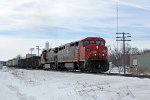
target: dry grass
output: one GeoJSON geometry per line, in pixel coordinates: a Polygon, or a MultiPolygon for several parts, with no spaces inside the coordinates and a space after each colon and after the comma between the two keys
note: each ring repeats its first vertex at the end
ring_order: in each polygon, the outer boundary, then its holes
{"type": "Polygon", "coordinates": [[[150,74],[150,68],[146,67],[140,67],[137,69],[138,73],[138,74],[142,74],[145,75],[150,74]]]}
{"type": "Polygon", "coordinates": [[[150,74],[150,68],[146,67],[136,67],[134,66],[133,68],[133,66],[129,68],[129,73],[141,75],[145,75],[150,74]]]}

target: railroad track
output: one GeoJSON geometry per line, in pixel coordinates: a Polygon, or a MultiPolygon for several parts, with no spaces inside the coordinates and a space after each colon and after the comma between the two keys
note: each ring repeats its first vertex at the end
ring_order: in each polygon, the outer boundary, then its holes
{"type": "Polygon", "coordinates": [[[51,70],[47,70],[50,71],[59,72],[66,73],[70,73],[81,74],[85,73],[83,74],[90,74],[97,75],[101,75],[114,76],[118,76],[131,77],[143,78],[147,78],[150,79],[150,75],[138,75],[130,74],[126,74],[112,73],[100,73],[92,72],[88,72],[74,71],[61,71],[51,70]]]}
{"type": "Polygon", "coordinates": [[[131,77],[144,78],[149,78],[150,80],[150,75],[140,75],[128,74],[124,74],[112,73],[104,73],[102,74],[107,75],[118,76],[131,77]]]}
{"type": "MultiPolygon", "coordinates": [[[[118,76],[131,77],[143,78],[147,78],[150,79],[150,75],[138,75],[130,74],[126,74],[112,73],[100,73],[92,72],[88,72],[74,71],[67,71],[53,70],[44,70],[46,71],[60,72],[65,73],[70,73],[81,74],[85,73],[83,74],[90,74],[97,75],[101,75],[114,76],[118,76]]],[[[42,70],[44,69],[25,69],[28,70],[42,70]]],[[[17,69],[19,69],[18,67],[17,69]]],[[[23,67],[23,69],[24,69],[24,68],[23,67]]]]}

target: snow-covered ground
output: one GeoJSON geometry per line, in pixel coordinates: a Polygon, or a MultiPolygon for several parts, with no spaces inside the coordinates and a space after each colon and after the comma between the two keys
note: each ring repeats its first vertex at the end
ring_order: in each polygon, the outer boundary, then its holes
{"type": "Polygon", "coordinates": [[[78,73],[56,72],[52,71],[34,70],[13,69],[9,69],[5,67],[0,72],[0,100],[150,100],[150,79],[129,78],[120,76],[109,76],[99,75],[87,74],[83,73],[83,74],[78,73]]]}

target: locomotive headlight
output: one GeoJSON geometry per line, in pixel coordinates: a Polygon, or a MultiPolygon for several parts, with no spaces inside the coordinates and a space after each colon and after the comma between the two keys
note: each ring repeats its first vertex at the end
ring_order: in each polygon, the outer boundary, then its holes
{"type": "Polygon", "coordinates": [[[99,48],[97,44],[96,48],[98,49],[99,48]]]}
{"type": "Polygon", "coordinates": [[[94,54],[94,56],[97,56],[97,54],[94,54]]]}
{"type": "Polygon", "coordinates": [[[106,54],[102,54],[103,58],[105,55],[106,54]]]}

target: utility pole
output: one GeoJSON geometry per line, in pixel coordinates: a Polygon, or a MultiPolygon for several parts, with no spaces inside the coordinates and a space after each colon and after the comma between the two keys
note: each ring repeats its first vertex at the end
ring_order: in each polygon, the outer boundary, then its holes
{"type": "MultiPolygon", "coordinates": [[[[116,22],[117,26],[115,27],[117,27],[116,32],[117,30],[116,34],[117,32],[118,34],[119,28],[119,5],[118,0],[116,0],[116,13],[117,11],[116,18],[116,22]]],[[[117,59],[116,63],[117,61],[117,66],[119,70],[119,75],[120,73],[119,60],[118,62],[119,58],[118,55],[117,55],[116,56],[116,61],[117,59]]],[[[119,44],[117,40],[117,54],[118,54],[118,49],[119,51],[118,46],[119,44]]],[[[117,38],[118,36],[118,35],[117,33],[117,38]]]]}
{"type": "MultiPolygon", "coordinates": [[[[33,52],[34,48],[30,48],[31,54],[31,59],[33,59],[32,50],[33,52]]],[[[33,64],[31,61],[31,69],[33,64]]],[[[29,67],[29,66],[28,65],[28,67],[29,67]]]]}
{"type": "Polygon", "coordinates": [[[32,57],[32,52],[34,49],[35,48],[30,48],[31,54],[32,57]]]}
{"type": "Polygon", "coordinates": [[[129,40],[125,39],[132,36],[131,35],[130,33],[126,33],[122,32],[124,33],[116,33],[117,35],[121,34],[123,36],[119,37],[120,36],[115,37],[118,39],[115,41],[123,41],[123,64],[124,70],[124,74],[126,74],[126,66],[125,68],[126,60],[126,56],[125,43],[127,41],[132,41],[128,39],[129,40]]]}
{"type": "Polygon", "coordinates": [[[39,55],[39,51],[41,50],[40,47],[41,46],[36,46],[36,48],[38,51],[38,57],[39,55]]]}

